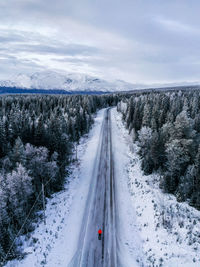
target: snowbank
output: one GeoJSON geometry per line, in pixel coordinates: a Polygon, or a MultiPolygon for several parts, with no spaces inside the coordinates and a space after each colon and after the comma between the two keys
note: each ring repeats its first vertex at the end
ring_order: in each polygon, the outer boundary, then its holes
{"type": "Polygon", "coordinates": [[[131,196],[128,188],[127,169],[130,163],[130,159],[128,153],[128,147],[126,143],[122,134],[122,127],[124,126],[119,127],[118,120],[119,118],[115,108],[111,110],[112,142],[113,156],[115,176],[115,184],[116,196],[117,220],[116,218],[118,232],[117,237],[117,255],[123,267],[129,267],[140,266],[143,258],[142,249],[142,239],[140,238],[139,227],[136,220],[136,212],[131,202],[131,196]]]}

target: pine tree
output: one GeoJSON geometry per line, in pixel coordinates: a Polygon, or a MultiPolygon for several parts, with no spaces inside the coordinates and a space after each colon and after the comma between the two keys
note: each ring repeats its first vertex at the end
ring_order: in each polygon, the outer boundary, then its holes
{"type": "Polygon", "coordinates": [[[12,151],[10,157],[14,165],[17,163],[24,163],[24,146],[19,136],[15,141],[15,143],[12,151]]]}
{"type": "Polygon", "coordinates": [[[150,126],[151,116],[151,109],[149,104],[147,103],[145,103],[144,108],[143,114],[142,125],[145,126],[149,127],[150,126]]]}
{"type": "Polygon", "coordinates": [[[37,146],[41,146],[43,145],[44,147],[45,143],[45,138],[46,140],[45,136],[46,138],[45,133],[45,129],[44,124],[43,117],[44,116],[40,115],[37,125],[35,129],[34,136],[34,144],[37,146]]]}
{"type": "Polygon", "coordinates": [[[27,205],[29,198],[31,195],[33,191],[32,186],[32,182],[31,184],[32,179],[29,175],[26,169],[20,164],[18,164],[16,170],[13,170],[11,174],[10,172],[7,176],[7,186],[9,193],[9,201],[13,215],[15,222],[17,221],[19,225],[20,223],[21,225],[21,218],[25,217],[28,210],[28,205],[27,205]]]}
{"type": "Polygon", "coordinates": [[[152,172],[153,168],[153,161],[152,161],[150,149],[151,145],[152,136],[152,132],[151,128],[147,127],[142,127],[138,135],[139,143],[138,143],[140,148],[140,152],[139,152],[142,157],[142,169],[143,169],[145,174],[149,174],[152,172]]]}
{"type": "Polygon", "coordinates": [[[5,157],[7,147],[6,146],[6,134],[5,125],[2,119],[0,119],[0,157],[1,159],[4,155],[5,157]]]}

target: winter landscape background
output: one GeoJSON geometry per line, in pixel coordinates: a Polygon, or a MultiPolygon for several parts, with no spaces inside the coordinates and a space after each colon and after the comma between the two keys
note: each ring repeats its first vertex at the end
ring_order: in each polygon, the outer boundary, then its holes
{"type": "Polygon", "coordinates": [[[153,1],[133,0],[118,1],[68,0],[1,0],[0,5],[0,266],[13,267],[56,267],[60,266],[77,267],[200,267],[200,94],[199,61],[200,21],[199,16],[200,2],[196,0],[153,1]],[[102,235],[98,238],[98,230],[101,229],[102,235]]]}

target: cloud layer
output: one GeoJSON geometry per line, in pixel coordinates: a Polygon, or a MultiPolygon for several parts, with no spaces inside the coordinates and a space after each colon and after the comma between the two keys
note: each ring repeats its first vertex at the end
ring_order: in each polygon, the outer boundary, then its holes
{"type": "Polygon", "coordinates": [[[171,0],[167,1],[159,0],[114,0],[83,0],[60,0],[56,1],[50,0],[1,0],[0,5],[0,79],[12,77],[12,75],[20,72],[25,73],[48,69],[54,69],[69,72],[79,72],[102,77],[108,79],[121,79],[135,83],[158,83],[186,81],[199,81],[200,57],[199,45],[200,39],[200,21],[199,16],[200,4],[199,0],[171,0]]]}

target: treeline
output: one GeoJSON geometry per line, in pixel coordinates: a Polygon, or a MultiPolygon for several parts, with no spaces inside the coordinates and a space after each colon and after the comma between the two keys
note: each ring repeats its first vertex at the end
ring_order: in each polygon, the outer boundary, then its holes
{"type": "Polygon", "coordinates": [[[190,205],[200,209],[200,93],[197,89],[196,91],[189,91],[159,92],[134,95],[128,99],[123,99],[118,105],[118,110],[122,113],[126,126],[133,138],[139,145],[139,151],[142,161],[142,168],[145,174],[150,174],[154,171],[158,171],[161,175],[160,182],[160,186],[165,192],[174,193],[179,201],[188,201],[190,205]]]}
{"type": "MultiPolygon", "coordinates": [[[[0,97],[0,262],[2,262],[9,250],[18,231],[25,222],[20,234],[24,234],[32,230],[32,222],[36,210],[41,209],[42,203],[41,189],[43,183],[45,186],[45,195],[49,196],[54,192],[61,190],[66,176],[66,166],[72,161],[72,152],[82,135],[88,132],[93,122],[93,115],[100,108],[112,105],[116,105],[117,97],[115,96],[44,96],[30,96],[6,96],[0,97]],[[31,208],[36,200],[36,204],[32,211],[31,208]],[[31,210],[31,215],[26,219],[31,210]]],[[[13,246],[6,259],[10,259],[16,256],[16,246],[13,246]]]]}

